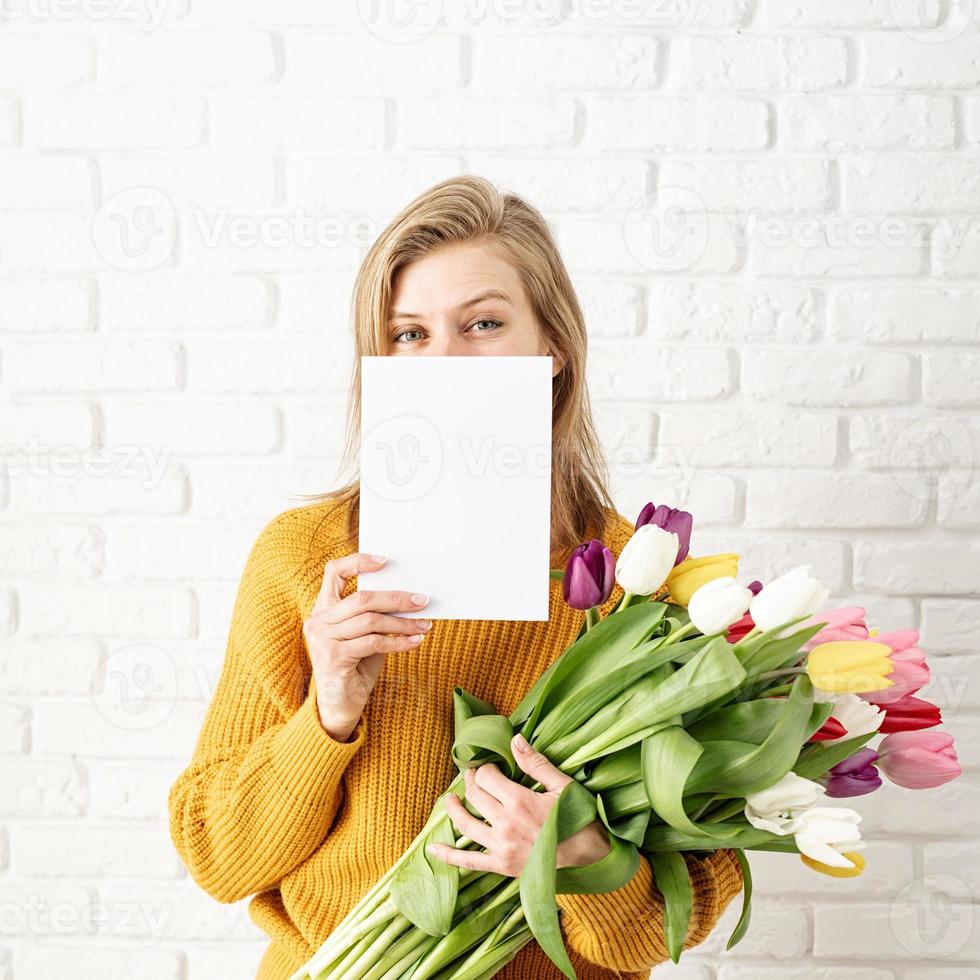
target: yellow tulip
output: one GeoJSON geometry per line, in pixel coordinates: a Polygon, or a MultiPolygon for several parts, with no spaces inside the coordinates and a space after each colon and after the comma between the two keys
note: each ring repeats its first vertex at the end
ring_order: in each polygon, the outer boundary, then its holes
{"type": "Polygon", "coordinates": [[[672,601],[686,607],[694,593],[707,582],[726,576],[734,578],[737,574],[739,556],[733,553],[724,553],[696,558],[689,557],[675,567],[668,576],[666,584],[672,601]]]}
{"type": "Polygon", "coordinates": [[[890,657],[891,649],[887,644],[870,641],[834,641],[817,645],[809,652],[806,669],[809,677],[814,686],[825,692],[843,694],[859,694],[865,692],[876,691],[893,686],[894,682],[887,679],[894,667],[890,657]]]}
{"type": "Polygon", "coordinates": [[[858,876],[865,870],[866,862],[863,856],[857,852],[843,852],[843,856],[853,862],[851,867],[843,868],[833,867],[813,859],[804,854],[800,855],[802,862],[812,869],[828,876],[839,878],[849,878],[858,876]]]}

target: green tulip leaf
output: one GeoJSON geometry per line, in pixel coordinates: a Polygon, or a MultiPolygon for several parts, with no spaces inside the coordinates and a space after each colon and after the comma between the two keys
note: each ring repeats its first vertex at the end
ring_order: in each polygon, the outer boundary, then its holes
{"type": "Polygon", "coordinates": [[[457,686],[453,688],[454,723],[457,730],[463,722],[472,717],[482,715],[492,715],[497,713],[496,708],[491,704],[457,686]]]}
{"type": "Polygon", "coordinates": [[[664,852],[651,855],[650,860],[656,881],[656,886],[663,896],[664,902],[664,929],[668,952],[672,961],[676,964],[679,960],[688,931],[693,904],[692,888],[686,863],[682,855],[676,852],[664,852]]]}
{"type": "Polygon", "coordinates": [[[873,732],[851,739],[812,743],[803,748],[796,763],[792,767],[793,771],[802,778],[815,779],[828,771],[836,765],[849,758],[878,733],[873,732]]]}
{"type": "Polygon", "coordinates": [[[634,686],[598,712],[576,732],[552,746],[552,752],[565,760],[558,764],[565,769],[573,769],[584,763],[640,741],[661,727],[672,723],[675,716],[699,708],[721,696],[729,696],[744,683],[745,671],[732,651],[731,645],[721,636],[709,642],[690,660],[668,676],[657,670],[638,681],[634,686]],[[571,738],[575,740],[566,746],[565,741],[571,738]],[[570,750],[572,755],[564,756],[565,750],[570,750]]]}
{"type": "Polygon", "coordinates": [[[646,602],[602,619],[572,644],[538,679],[512,713],[510,719],[515,728],[522,724],[525,737],[531,740],[540,715],[551,704],[562,700],[562,687],[570,677],[578,683],[587,683],[607,670],[609,662],[614,662],[635,646],[647,638],[663,616],[665,607],[662,603],[646,602]],[[594,667],[595,658],[601,658],[601,667],[594,667]]]}
{"type": "Polygon", "coordinates": [[[636,873],[640,858],[635,845],[610,834],[610,850],[602,859],[587,866],[561,868],[556,873],[556,894],[596,894],[616,890],[629,882],[636,873]]]}
{"type": "Polygon", "coordinates": [[[509,743],[515,734],[510,722],[505,716],[494,714],[483,714],[465,719],[457,728],[452,750],[453,759],[461,770],[491,763],[497,764],[510,779],[520,774],[509,743]]]}
{"type": "Polygon", "coordinates": [[[390,889],[392,901],[400,912],[420,929],[432,936],[445,936],[451,929],[458,894],[459,874],[458,868],[428,854],[427,847],[430,843],[440,843],[455,846],[455,839],[448,815],[434,823],[429,833],[408,852],[399,863],[391,880],[390,889]]]}
{"type": "Polygon", "coordinates": [[[760,745],[739,741],[713,741],[704,743],[704,750],[691,774],[687,787],[688,793],[710,791],[722,796],[739,797],[769,787],[794,767],[810,721],[812,709],[812,687],[806,677],[800,676],[795,680],[788,697],[776,699],[780,709],[769,734],[760,745]]]}
{"type": "Polygon", "coordinates": [[[532,847],[520,876],[520,896],[527,923],[539,945],[566,977],[575,980],[576,975],[562,940],[555,897],[557,886],[557,847],[559,842],[591,823],[596,817],[596,806],[594,798],[581,784],[573,781],[565,786],[548,815],[532,847]]]}
{"type": "Polygon", "coordinates": [[[644,788],[651,807],[669,826],[691,833],[698,833],[699,829],[690,819],[684,808],[684,791],[689,776],[704,750],[703,746],[682,728],[673,726],[645,738],[642,743],[641,756],[641,769],[644,788]]]}
{"type": "Polygon", "coordinates": [[[750,866],[743,849],[734,849],[741,869],[743,880],[743,897],[741,913],[737,923],[728,941],[726,949],[730,950],[741,941],[748,929],[751,917],[752,885],[752,878],[750,866]]]}

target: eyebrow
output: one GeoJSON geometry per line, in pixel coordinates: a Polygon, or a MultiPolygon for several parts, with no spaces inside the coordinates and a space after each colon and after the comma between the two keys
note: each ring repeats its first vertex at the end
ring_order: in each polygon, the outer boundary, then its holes
{"type": "MultiPolygon", "coordinates": [[[[469,300],[460,305],[457,309],[464,310],[481,302],[491,299],[498,299],[511,304],[510,296],[503,291],[496,289],[489,289],[473,297],[469,300]]],[[[407,319],[420,318],[420,314],[399,311],[391,314],[388,320],[393,321],[399,319],[407,319]]]]}

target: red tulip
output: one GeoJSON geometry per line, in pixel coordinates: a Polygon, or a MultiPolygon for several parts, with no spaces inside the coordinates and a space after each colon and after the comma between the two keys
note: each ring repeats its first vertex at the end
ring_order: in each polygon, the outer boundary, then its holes
{"type": "Polygon", "coordinates": [[[750,614],[746,614],[730,626],[726,634],[726,638],[728,642],[733,644],[738,642],[754,628],[755,624],[750,614]]]}
{"type": "Polygon", "coordinates": [[[810,737],[810,741],[827,741],[839,739],[847,733],[846,728],[835,718],[829,716],[822,726],[810,737]]]}
{"type": "Polygon", "coordinates": [[[885,719],[879,730],[883,734],[928,729],[940,724],[942,720],[940,709],[929,701],[907,695],[897,700],[880,706],[886,711],[885,719]]]}
{"type": "Polygon", "coordinates": [[[879,765],[893,783],[911,789],[933,788],[945,784],[961,774],[961,768],[957,760],[952,736],[945,732],[907,731],[887,735],[878,747],[879,765]]]}

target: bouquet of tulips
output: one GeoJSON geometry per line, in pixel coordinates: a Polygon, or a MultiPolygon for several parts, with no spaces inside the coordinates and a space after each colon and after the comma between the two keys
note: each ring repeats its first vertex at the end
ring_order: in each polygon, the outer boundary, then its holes
{"type": "Polygon", "coordinates": [[[492,977],[533,938],[567,977],[575,978],[560,932],[556,893],[606,893],[627,883],[643,854],[650,860],[664,903],[664,926],[669,955],[676,962],[683,948],[693,902],[684,853],[730,848],[738,855],[744,879],[743,908],[728,948],[744,935],[749,925],[752,885],[746,850],[796,852],[813,870],[846,878],[864,870],[858,812],[824,800],[866,794],[882,784],[877,765],[894,783],[915,789],[937,786],[960,774],[950,735],[927,730],[941,723],[939,708],[913,696],[930,675],[913,629],[874,635],[859,607],[819,612],[829,593],[804,565],[766,584],[738,584],[736,554],[688,557],[692,515],[650,503],[618,559],[597,539],[578,546],[562,571],[564,601],[585,613],[579,636],[543,674],[508,718],[461,689],[453,691],[456,729],[452,756],[461,773],[447,789],[465,801],[464,769],[492,762],[533,790],[540,788],[516,766],[509,743],[517,731],[572,779],[557,798],[518,878],[461,869],[429,856],[427,846],[435,842],[480,849],[468,838],[457,838],[441,797],[427,822],[400,860],[366,893],[293,980],[480,980],[492,977]],[[557,843],[599,818],[609,833],[610,851],[594,865],[556,869],[557,843]],[[624,594],[608,616],[598,616],[616,581],[624,594]],[[879,733],[886,735],[875,750],[867,745],[879,733]]]}

